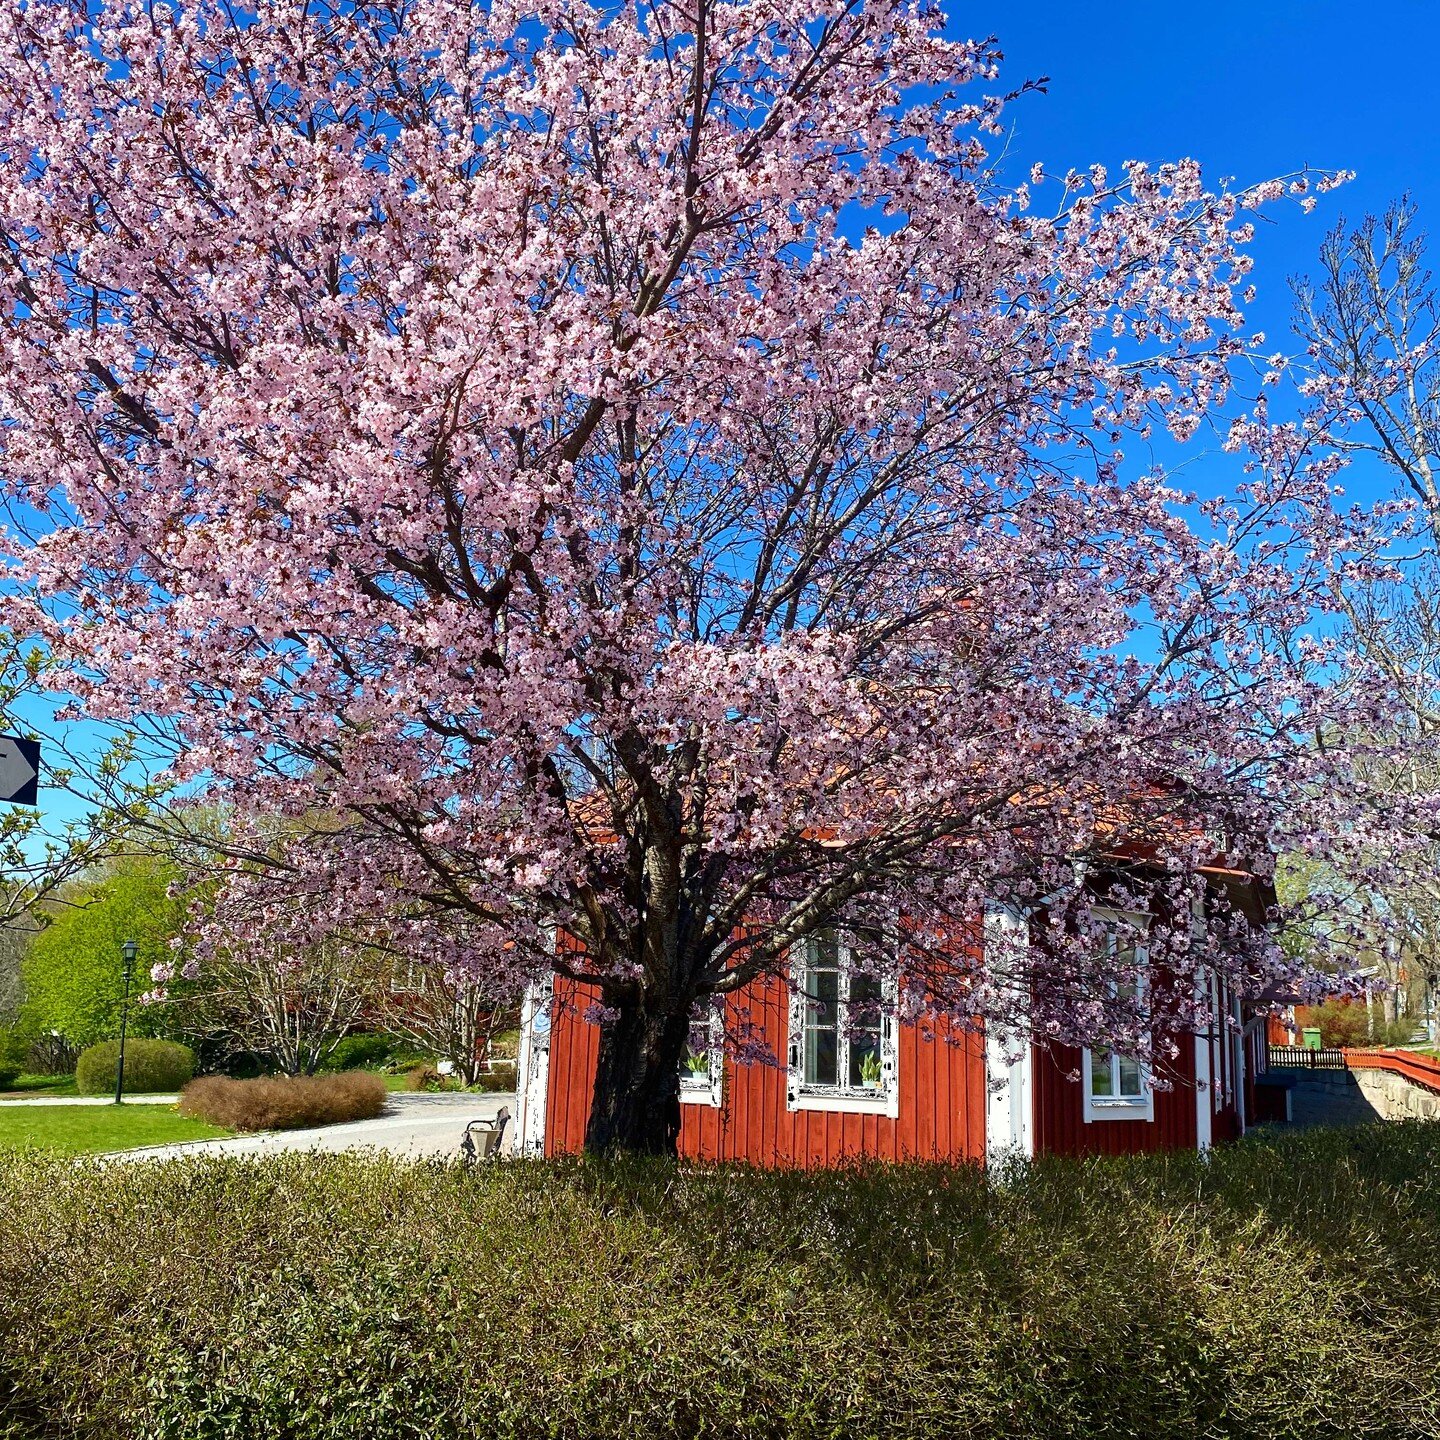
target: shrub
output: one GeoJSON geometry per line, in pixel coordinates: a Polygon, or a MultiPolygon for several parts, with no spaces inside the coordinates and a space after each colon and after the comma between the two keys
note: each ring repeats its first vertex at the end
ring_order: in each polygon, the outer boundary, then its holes
{"type": "Polygon", "coordinates": [[[1364,1003],[1332,999],[1314,1007],[1297,1007],[1297,1025],[1320,1028],[1323,1045],[1330,1047],[1396,1046],[1410,1043],[1416,1031],[1414,1018],[1388,1021],[1381,1007],[1368,1008],[1364,1003]]]}
{"type": "Polygon", "coordinates": [[[516,1064],[508,1062],[495,1062],[488,1071],[482,1072],[478,1078],[478,1089],[489,1093],[512,1092],[516,1090],[518,1070],[516,1064]]]}
{"type": "MultiPolygon", "coordinates": [[[[194,1075],[195,1055],[188,1047],[174,1042],[137,1037],[126,1041],[123,1088],[130,1093],[160,1093],[180,1090],[194,1075]]],[[[113,1092],[120,1042],[111,1039],[92,1046],[81,1052],[75,1068],[77,1090],[83,1095],[97,1095],[113,1092]]]]}
{"type": "Polygon", "coordinates": [[[1327,1047],[1353,1047],[1366,1045],[1369,1041],[1370,1020],[1366,1005],[1332,998],[1315,1007],[1297,1007],[1297,1025],[1320,1029],[1322,1044],[1327,1047]]]}
{"type": "Polygon", "coordinates": [[[43,1076],[73,1075],[80,1051],[64,1035],[57,1033],[44,1033],[31,1037],[26,1066],[31,1073],[43,1076]]]}
{"type": "Polygon", "coordinates": [[[342,1071],[381,1065],[389,1058],[394,1048],[394,1042],[390,1037],[380,1034],[360,1033],[346,1036],[338,1042],[324,1063],[324,1069],[331,1071],[342,1071]]]}
{"type": "Polygon", "coordinates": [[[419,1065],[428,1065],[433,1063],[431,1057],[413,1049],[402,1047],[398,1044],[382,1067],[386,1073],[400,1075],[419,1065]]]}
{"type": "Polygon", "coordinates": [[[0,1412],[24,1436],[359,1440],[382,1435],[590,1440],[885,1440],[932,1435],[984,1440],[1097,1437],[1430,1440],[1440,1429],[1440,1127],[1409,1124],[1288,1134],[1195,1154],[1037,1163],[1008,1170],[998,1184],[975,1169],[917,1165],[811,1172],[647,1163],[512,1163],[468,1169],[353,1155],[204,1158],[121,1166],[13,1155],[0,1167],[0,1412]]]}
{"type": "Polygon", "coordinates": [[[0,1089],[7,1088],[12,1085],[24,1071],[28,1060],[29,1044],[27,1039],[12,1029],[0,1029],[0,1089]]]}
{"type": "Polygon", "coordinates": [[[405,1084],[407,1090],[418,1092],[436,1092],[459,1089],[459,1083],[454,1077],[443,1075],[434,1066],[427,1064],[417,1064],[406,1071],[405,1084]]]}
{"type": "Polygon", "coordinates": [[[241,1080],[224,1077],[205,1077],[186,1086],[179,1105],[180,1113],[231,1129],[246,1130],[284,1130],[372,1118],[381,1112],[387,1095],[382,1081],[361,1071],[320,1076],[280,1076],[241,1080]]]}
{"type": "Polygon", "coordinates": [[[253,1051],[247,1050],[233,1050],[225,1058],[223,1064],[216,1068],[231,1079],[251,1079],[259,1077],[267,1073],[271,1066],[267,1065],[267,1058],[253,1051]]]}
{"type": "Polygon", "coordinates": [[[1417,1032],[1417,1022],[1413,1017],[1390,1020],[1377,1008],[1372,1016],[1370,1030],[1370,1043],[1375,1046],[1386,1047],[1403,1046],[1412,1043],[1417,1032]]]}
{"type": "Polygon", "coordinates": [[[495,1060],[507,1059],[514,1060],[519,1055],[520,1030],[506,1030],[494,1036],[489,1044],[489,1056],[495,1060]]]}

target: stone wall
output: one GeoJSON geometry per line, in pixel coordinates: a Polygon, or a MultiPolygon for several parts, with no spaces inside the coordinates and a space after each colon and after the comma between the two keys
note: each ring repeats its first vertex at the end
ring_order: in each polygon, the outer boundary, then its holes
{"type": "Polygon", "coordinates": [[[1378,1069],[1319,1069],[1274,1067],[1260,1081],[1283,1082],[1290,1091],[1291,1119],[1295,1125],[1341,1125],[1380,1120],[1440,1119],[1440,1094],[1412,1082],[1397,1072],[1378,1069]]]}
{"type": "Polygon", "coordinates": [[[1384,1118],[1357,1083],[1354,1073],[1346,1069],[1320,1070],[1285,1071],[1293,1080],[1291,1087],[1291,1120],[1298,1125],[1339,1125],[1361,1123],[1384,1118]]]}
{"type": "Polygon", "coordinates": [[[1357,1069],[1353,1074],[1359,1090],[1371,1107],[1385,1119],[1440,1119],[1440,1094],[1421,1085],[1415,1084],[1398,1072],[1376,1069],[1357,1069]]]}

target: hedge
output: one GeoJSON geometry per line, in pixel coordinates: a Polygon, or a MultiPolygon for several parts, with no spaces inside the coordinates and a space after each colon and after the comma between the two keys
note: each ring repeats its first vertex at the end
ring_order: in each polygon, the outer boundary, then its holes
{"type": "Polygon", "coordinates": [[[254,1131],[291,1129],[371,1118],[381,1113],[387,1095],[383,1081],[363,1072],[308,1077],[282,1076],[247,1079],[208,1077],[191,1082],[183,1091],[178,1109],[182,1114],[228,1128],[254,1131]]]}
{"type": "Polygon", "coordinates": [[[15,1156],[0,1165],[0,1404],[8,1440],[128,1436],[143,1440],[359,1440],[363,1437],[808,1440],[879,1437],[1175,1437],[1356,1437],[1408,1440],[1440,1434],[1440,1128],[1411,1124],[1249,1139],[1204,1161],[1191,1155],[1033,1164],[992,1183],[975,1170],[923,1166],[808,1173],[630,1164],[518,1162],[467,1169],[346,1154],[94,1165],[15,1156]]]}
{"type": "Polygon", "coordinates": [[[324,1061],[323,1068],[330,1071],[341,1071],[379,1065],[388,1060],[395,1049],[395,1042],[391,1036],[374,1033],[354,1033],[339,1040],[324,1061]]]}
{"type": "Polygon", "coordinates": [[[9,1086],[26,1070],[29,1057],[29,1041],[13,1028],[0,1028],[0,1090],[9,1086]]]}
{"type": "MultiPolygon", "coordinates": [[[[126,1040],[123,1088],[130,1093],[165,1093],[180,1090],[192,1077],[195,1067],[195,1054],[188,1047],[174,1042],[137,1037],[126,1040]]],[[[81,1095],[100,1095],[114,1092],[119,1048],[118,1040],[108,1040],[81,1051],[76,1064],[76,1086],[81,1095]]]]}
{"type": "Polygon", "coordinates": [[[518,1066],[515,1062],[495,1061],[490,1069],[481,1073],[478,1080],[478,1088],[482,1091],[492,1093],[515,1093],[518,1083],[518,1066]]]}

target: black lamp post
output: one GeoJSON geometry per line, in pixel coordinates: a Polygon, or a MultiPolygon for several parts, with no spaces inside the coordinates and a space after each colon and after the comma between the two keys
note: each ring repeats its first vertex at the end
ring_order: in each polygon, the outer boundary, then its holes
{"type": "Polygon", "coordinates": [[[128,1003],[134,963],[138,952],[138,943],[132,939],[127,939],[121,943],[121,949],[124,960],[124,985],[116,1080],[115,1105],[123,1104],[124,1059],[128,1016],[128,1003]]]}

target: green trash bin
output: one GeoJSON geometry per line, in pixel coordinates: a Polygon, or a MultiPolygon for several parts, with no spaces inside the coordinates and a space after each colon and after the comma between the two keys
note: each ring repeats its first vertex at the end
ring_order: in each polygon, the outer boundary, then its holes
{"type": "Polygon", "coordinates": [[[1312,1050],[1320,1050],[1322,1046],[1322,1034],[1320,1029],[1315,1027],[1307,1027],[1302,1029],[1302,1044],[1304,1048],[1312,1050]]]}

